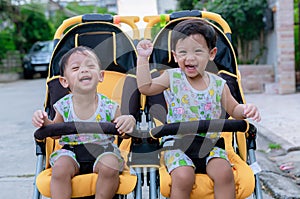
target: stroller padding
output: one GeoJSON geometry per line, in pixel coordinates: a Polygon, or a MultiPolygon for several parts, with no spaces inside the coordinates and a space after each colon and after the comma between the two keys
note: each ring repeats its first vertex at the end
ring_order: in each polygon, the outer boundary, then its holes
{"type": "MultiPolygon", "coordinates": [[[[236,198],[246,198],[252,194],[254,190],[255,184],[254,174],[252,170],[247,163],[242,160],[234,151],[231,144],[232,140],[232,132],[226,132],[221,134],[225,141],[225,147],[228,154],[228,158],[233,165],[233,168],[232,168],[234,176],[236,188],[236,198]]],[[[191,199],[205,198],[206,199],[214,199],[214,189],[213,182],[207,175],[203,174],[196,174],[195,183],[191,195],[191,199]]],[[[159,168],[160,182],[160,186],[161,194],[165,197],[170,197],[171,177],[167,171],[165,166],[163,165],[159,168]]]]}
{"type": "MultiPolygon", "coordinates": [[[[41,140],[46,137],[46,151],[46,170],[42,171],[36,178],[36,185],[40,193],[46,197],[50,197],[50,185],[52,170],[49,166],[49,162],[48,158],[51,153],[61,147],[58,143],[58,140],[47,137],[59,134],[71,134],[79,132],[92,133],[110,132],[110,134],[118,134],[115,127],[115,124],[108,122],[93,123],[85,122],[78,123],[76,122],[67,122],[65,123],[58,123],[53,125],[49,125],[37,130],[36,132],[35,138],[41,140]],[[88,132],[83,129],[90,129],[88,132]],[[50,130],[50,133],[45,132],[50,130]]],[[[121,105],[121,112],[124,114],[131,114],[135,116],[139,113],[140,103],[139,104],[140,94],[137,88],[135,76],[112,71],[104,71],[104,78],[103,82],[100,82],[97,88],[97,91],[104,94],[121,105]]],[[[83,197],[95,194],[96,183],[98,175],[94,173],[89,174],[83,174],[75,176],[72,180],[72,197],[83,197]]],[[[135,188],[137,180],[137,176],[130,174],[127,164],[124,171],[119,175],[120,179],[120,183],[118,189],[117,194],[125,195],[131,193],[135,188]]],[[[126,139],[121,142],[119,147],[126,162],[127,162],[127,156],[130,149],[131,139],[126,139]]]]}
{"type": "Polygon", "coordinates": [[[59,75],[59,67],[58,63],[63,54],[64,54],[69,50],[77,45],[84,45],[94,49],[102,62],[105,70],[116,71],[123,73],[125,73],[132,69],[135,66],[136,54],[135,48],[133,43],[127,35],[118,27],[112,24],[105,22],[89,22],[84,24],[79,24],[71,28],[63,37],[59,42],[56,47],[53,53],[51,63],[50,77],[54,76],[59,75]]]}
{"type": "Polygon", "coordinates": [[[93,49],[101,61],[101,62],[103,69],[106,69],[112,63],[114,63],[114,65],[118,65],[116,58],[116,36],[114,32],[102,32],[98,31],[100,32],[92,32],[77,34],[75,36],[75,46],[88,46],[93,49]],[[101,50],[104,49],[106,50],[101,50]]]}
{"type": "MultiPolygon", "coordinates": [[[[93,173],[89,174],[87,174],[75,176],[72,180],[72,198],[83,197],[89,195],[95,195],[95,191],[96,183],[98,176],[97,174],[93,173]]],[[[136,175],[131,175],[129,171],[124,171],[119,175],[120,179],[120,182],[119,187],[117,191],[117,194],[128,194],[133,191],[135,187],[137,179],[136,175]]],[[[52,170],[51,168],[43,171],[37,176],[36,180],[36,184],[39,190],[42,195],[47,197],[51,197],[50,188],[50,182],[51,178],[52,170]]]]}
{"type": "Polygon", "coordinates": [[[121,113],[124,114],[130,114],[134,116],[137,118],[139,112],[140,106],[140,93],[138,89],[135,76],[121,73],[113,71],[104,71],[104,80],[98,84],[97,91],[104,94],[111,99],[112,99],[121,105],[121,113]]]}

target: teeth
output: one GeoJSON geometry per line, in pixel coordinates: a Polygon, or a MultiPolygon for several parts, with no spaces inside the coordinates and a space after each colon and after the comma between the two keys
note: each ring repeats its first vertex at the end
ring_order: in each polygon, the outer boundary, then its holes
{"type": "Polygon", "coordinates": [[[189,66],[185,66],[188,68],[194,68],[196,66],[187,65],[189,66]]]}
{"type": "Polygon", "coordinates": [[[80,81],[89,80],[92,78],[86,77],[83,78],[81,78],[80,81]]]}

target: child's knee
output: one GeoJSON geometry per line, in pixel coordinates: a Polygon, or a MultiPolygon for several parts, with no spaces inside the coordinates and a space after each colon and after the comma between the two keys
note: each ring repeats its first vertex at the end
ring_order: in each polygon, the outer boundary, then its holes
{"type": "Polygon", "coordinates": [[[193,167],[189,167],[185,166],[186,167],[179,167],[175,169],[171,172],[172,182],[188,185],[186,184],[194,184],[195,176],[194,170],[193,167]]]}
{"type": "Polygon", "coordinates": [[[231,166],[228,161],[219,158],[215,158],[211,160],[210,161],[207,166],[207,173],[212,180],[217,181],[228,182],[232,182],[234,179],[233,172],[231,166]]]}
{"type": "Polygon", "coordinates": [[[226,184],[228,183],[232,183],[234,180],[234,176],[231,168],[230,167],[227,167],[220,169],[213,173],[208,173],[210,178],[215,182],[221,182],[226,184]]]}
{"type": "Polygon", "coordinates": [[[119,171],[119,164],[118,160],[115,156],[111,155],[106,155],[98,159],[98,160],[95,165],[94,170],[97,173],[101,173],[101,175],[109,176],[113,176],[118,175],[119,171]]]}
{"type": "Polygon", "coordinates": [[[118,171],[122,171],[124,167],[124,162],[123,158],[118,156],[118,155],[111,153],[105,153],[107,154],[103,154],[98,157],[97,158],[95,162],[93,168],[94,166],[94,172],[98,173],[98,169],[99,170],[113,169],[118,171]]]}
{"type": "Polygon", "coordinates": [[[104,178],[117,178],[119,175],[119,171],[114,168],[104,165],[98,162],[98,163],[95,168],[95,172],[97,173],[104,178]]]}
{"type": "Polygon", "coordinates": [[[75,170],[69,169],[71,168],[67,168],[64,166],[58,165],[54,165],[52,168],[52,173],[51,178],[54,179],[63,179],[72,178],[75,174],[75,170]]]}
{"type": "Polygon", "coordinates": [[[70,158],[66,156],[67,157],[60,157],[55,163],[52,167],[52,177],[55,178],[64,178],[76,176],[75,175],[77,172],[78,174],[79,168],[75,162],[70,158]]]}

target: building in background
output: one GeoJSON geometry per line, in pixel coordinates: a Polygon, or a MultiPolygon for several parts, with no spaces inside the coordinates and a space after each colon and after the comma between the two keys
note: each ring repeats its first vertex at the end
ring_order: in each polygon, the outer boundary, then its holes
{"type": "MultiPolygon", "coordinates": [[[[139,28],[140,32],[140,37],[143,38],[144,34],[144,30],[146,26],[146,24],[143,20],[143,16],[148,16],[162,14],[166,13],[170,10],[175,10],[177,1],[175,0],[118,0],[117,3],[118,12],[117,13],[122,16],[131,16],[129,15],[139,16],[140,20],[137,24],[139,28]]],[[[122,25],[122,29],[124,29],[129,35],[133,34],[129,31],[131,31],[130,27],[126,27],[126,25],[122,25]]]]}
{"type": "MultiPolygon", "coordinates": [[[[100,7],[105,8],[110,12],[114,13],[118,13],[117,0],[41,0],[41,2],[43,2],[48,3],[49,9],[48,9],[50,14],[55,10],[64,8],[66,7],[68,3],[73,2],[78,2],[78,4],[83,6],[92,5],[96,7],[100,7]]],[[[77,14],[75,13],[69,13],[67,10],[66,12],[67,14],[73,16],[77,14]]],[[[63,9],[65,10],[67,9],[63,9]]]]}
{"type": "Polygon", "coordinates": [[[106,9],[110,12],[118,13],[117,0],[100,0],[100,1],[98,0],[100,8],[101,7],[103,7],[108,8],[106,9]]]}
{"type": "Polygon", "coordinates": [[[157,10],[158,14],[164,14],[169,12],[170,11],[175,11],[177,7],[177,0],[156,0],[157,2],[157,10]]]}

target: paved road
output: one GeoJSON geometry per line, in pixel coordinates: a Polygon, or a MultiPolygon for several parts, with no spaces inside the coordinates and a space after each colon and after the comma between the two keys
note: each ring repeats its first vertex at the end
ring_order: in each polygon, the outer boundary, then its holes
{"type": "Polygon", "coordinates": [[[34,128],[31,123],[32,112],[38,108],[42,108],[45,94],[45,79],[38,79],[29,81],[22,80],[10,83],[0,83],[0,129],[1,127],[0,151],[0,199],[27,199],[32,198],[33,176],[35,172],[35,164],[36,160],[35,151],[35,146],[33,136],[34,128]]]}
{"type": "Polygon", "coordinates": [[[262,121],[256,125],[259,131],[258,142],[258,147],[257,154],[259,163],[262,167],[261,180],[264,184],[264,188],[269,190],[273,197],[280,198],[294,198],[300,199],[300,136],[299,132],[300,126],[300,119],[299,115],[300,105],[300,92],[296,93],[283,95],[259,94],[250,94],[246,96],[246,100],[250,103],[255,103],[260,109],[262,117],[262,121]],[[282,147],[279,149],[272,149],[271,151],[268,145],[272,143],[282,147]]]}
{"type": "Polygon", "coordinates": [[[266,134],[266,136],[271,136],[280,138],[283,141],[282,146],[286,149],[292,147],[296,147],[300,146],[300,135],[299,131],[300,125],[300,102],[300,93],[282,95],[266,94],[249,94],[245,97],[248,103],[253,103],[257,105],[261,113],[262,119],[259,125],[263,127],[262,131],[270,132],[270,134],[266,134]]]}
{"type": "MultiPolygon", "coordinates": [[[[45,79],[36,79],[32,80],[21,80],[10,83],[0,83],[0,111],[1,109],[0,119],[1,133],[2,137],[0,140],[0,155],[1,159],[0,164],[0,199],[32,199],[32,194],[36,160],[35,151],[35,146],[33,138],[33,133],[35,129],[31,124],[31,117],[33,112],[38,108],[42,108],[45,97],[45,79]]],[[[264,171],[262,175],[268,174],[272,171],[278,170],[276,163],[272,163],[263,151],[269,150],[267,149],[269,141],[261,138],[258,141],[258,145],[257,158],[264,171]]],[[[251,99],[248,101],[258,102],[257,98],[261,98],[261,95],[253,95],[251,96],[246,96],[246,99],[251,99]]],[[[259,104],[262,108],[262,115],[267,116],[267,108],[263,104],[259,104]]],[[[273,198],[266,193],[264,193],[264,198],[268,199],[273,198]]],[[[268,176],[264,178],[272,184],[273,178],[268,178],[268,176]]],[[[268,119],[265,123],[273,121],[274,120],[268,119]]],[[[274,128],[273,124],[270,129],[274,128]]],[[[279,173],[281,171],[275,171],[279,173]]],[[[284,192],[286,190],[280,190],[284,192]]]]}

